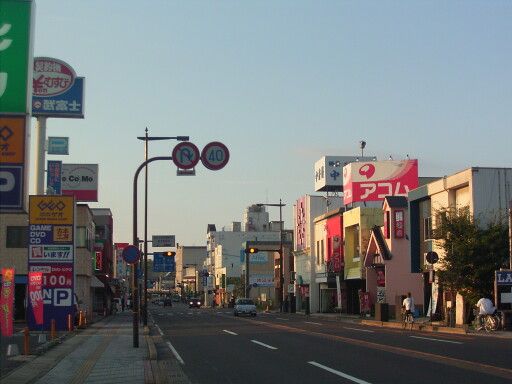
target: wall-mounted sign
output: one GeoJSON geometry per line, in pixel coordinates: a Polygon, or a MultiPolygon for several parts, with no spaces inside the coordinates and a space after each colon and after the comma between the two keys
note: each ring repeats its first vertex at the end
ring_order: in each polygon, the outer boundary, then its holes
{"type": "Polygon", "coordinates": [[[50,155],[69,155],[69,138],[67,137],[48,137],[48,146],[47,153],[50,155]]]}
{"type": "Polygon", "coordinates": [[[382,201],[387,196],[407,196],[408,192],[418,187],[418,160],[413,160],[393,161],[388,161],[358,162],[346,165],[343,169],[344,204],[365,201],[382,201]]]}
{"type": "Polygon", "coordinates": [[[374,157],[339,156],[323,156],[320,160],[316,161],[314,167],[315,181],[314,183],[315,191],[343,191],[343,167],[349,163],[359,161],[359,162],[376,160],[374,157]]]}
{"type": "Polygon", "coordinates": [[[0,113],[6,113],[25,114],[30,112],[28,105],[31,92],[31,80],[29,77],[32,60],[31,28],[34,16],[33,7],[34,1],[2,1],[1,5],[0,20],[0,113]]]}
{"type": "Polygon", "coordinates": [[[75,196],[78,201],[98,201],[98,164],[62,164],[62,194],[65,195],[75,196]]]}

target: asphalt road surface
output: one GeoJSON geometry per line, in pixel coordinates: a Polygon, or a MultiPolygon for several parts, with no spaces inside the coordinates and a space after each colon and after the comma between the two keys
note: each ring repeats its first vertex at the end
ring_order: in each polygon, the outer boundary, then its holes
{"type": "Polygon", "coordinates": [[[169,356],[175,360],[192,383],[204,384],[217,383],[284,383],[288,384],[313,383],[437,383],[483,384],[512,382],[512,343],[510,339],[464,335],[453,335],[364,326],[334,319],[319,319],[299,314],[278,313],[260,314],[256,317],[234,317],[231,308],[190,308],[182,303],[169,307],[150,306],[150,311],[158,332],[162,335],[169,356]]]}

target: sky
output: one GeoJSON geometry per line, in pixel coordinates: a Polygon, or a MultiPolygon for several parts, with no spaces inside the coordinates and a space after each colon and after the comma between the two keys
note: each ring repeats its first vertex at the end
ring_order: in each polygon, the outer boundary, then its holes
{"type": "MultiPolygon", "coordinates": [[[[367,141],[365,154],[387,159],[418,158],[420,176],[445,176],[473,166],[512,168],[512,1],[224,1],[38,0],[36,4],[34,55],[57,58],[71,64],[78,76],[85,76],[85,119],[49,118],[46,135],[70,137],[70,156],[46,156],[67,163],[99,163],[99,201],[89,205],[113,210],[115,242],[132,242],[132,196],[135,171],[144,160],[144,143],[136,139],[148,128],[150,136],[188,135],[200,150],[210,141],[220,141],[230,149],[230,162],[220,171],[211,171],[199,164],[193,177],[177,176],[174,163],[161,161],[149,164],[148,236],[174,234],[181,245],[206,245],[207,224],[216,224],[218,230],[242,219],[245,208],[254,203],[278,203],[282,198],[285,228],[293,228],[292,204],[304,194],[314,194],[314,163],[324,155],[359,155],[359,140],[367,141]]],[[[149,144],[149,156],[170,156],[176,141],[162,141],[149,144]]],[[[139,237],[143,238],[143,172],[139,178],[139,237]]],[[[269,207],[271,221],[279,219],[279,208],[269,207]]],[[[32,129],[32,152],[36,134],[32,129]]],[[[35,191],[34,176],[31,191],[35,191]]]]}

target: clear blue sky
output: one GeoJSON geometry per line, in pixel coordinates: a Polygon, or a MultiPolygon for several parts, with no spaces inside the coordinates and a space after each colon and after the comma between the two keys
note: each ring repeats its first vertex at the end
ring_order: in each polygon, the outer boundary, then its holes
{"type": "MultiPolygon", "coordinates": [[[[366,154],[386,158],[419,158],[420,176],[444,176],[471,166],[512,167],[512,1],[220,1],[37,0],[34,55],[54,57],[67,62],[86,80],[85,120],[48,119],[48,136],[70,136],[70,155],[61,159],[67,163],[100,163],[99,202],[90,206],[112,208],[115,221],[115,242],[131,242],[132,225],[132,188],[134,172],[144,158],[143,143],[137,140],[147,126],[153,136],[189,135],[199,149],[212,140],[222,141],[230,148],[231,161],[223,170],[212,172],[198,164],[195,177],[177,177],[174,164],[154,163],[150,165],[149,234],[175,234],[178,242],[185,245],[204,245],[207,223],[215,223],[218,229],[232,221],[240,221],[245,207],[258,202],[276,203],[283,198],[285,226],[292,229],[292,204],[301,195],[314,193],[314,162],[324,155],[358,155],[358,141],[367,140],[366,154]]],[[[170,156],[174,141],[150,144],[150,156],[170,156]]],[[[269,208],[271,219],[278,220],[278,208],[269,208]]],[[[143,190],[142,175],[139,190],[143,190]]]]}

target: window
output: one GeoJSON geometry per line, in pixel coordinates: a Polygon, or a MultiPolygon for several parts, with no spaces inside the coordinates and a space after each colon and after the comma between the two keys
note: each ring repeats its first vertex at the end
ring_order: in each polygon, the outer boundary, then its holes
{"type": "Polygon", "coordinates": [[[92,230],[90,228],[86,227],[77,227],[76,238],[76,247],[79,248],[85,248],[91,251],[95,250],[94,249],[94,234],[92,230]]]}
{"type": "Polygon", "coordinates": [[[324,240],[321,240],[321,264],[324,265],[325,263],[325,259],[324,244],[324,240]]]}
{"type": "Polygon", "coordinates": [[[424,240],[430,240],[433,238],[432,229],[432,217],[430,216],[428,217],[423,219],[423,226],[424,240]]]}
{"type": "Polygon", "coordinates": [[[6,241],[6,248],[27,248],[28,244],[28,226],[7,226],[6,241]]]}
{"type": "Polygon", "coordinates": [[[320,265],[320,254],[319,249],[320,251],[320,244],[319,246],[320,242],[318,240],[316,243],[316,264],[319,265],[320,265]]]}

